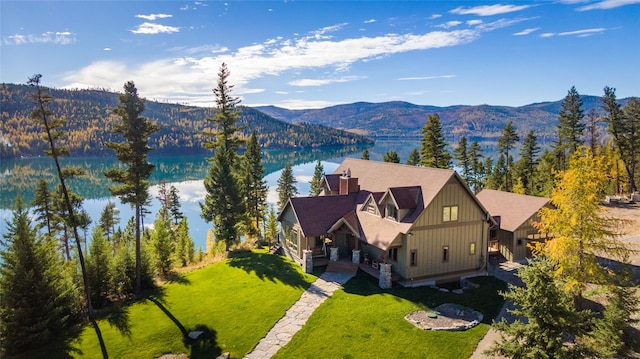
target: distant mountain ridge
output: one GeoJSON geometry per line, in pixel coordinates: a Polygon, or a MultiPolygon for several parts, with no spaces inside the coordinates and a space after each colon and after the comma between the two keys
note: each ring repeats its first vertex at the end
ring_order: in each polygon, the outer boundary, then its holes
{"type": "MultiPolygon", "coordinates": [[[[562,99],[560,101],[536,103],[518,107],[483,105],[472,106],[462,105],[444,107],[417,105],[406,102],[398,101],[379,103],[358,102],[352,104],[338,105],[320,109],[291,110],[272,106],[260,106],[254,108],[275,118],[292,123],[300,122],[320,124],[377,138],[392,137],[421,137],[421,131],[429,115],[438,113],[445,132],[449,138],[458,138],[463,135],[469,138],[496,138],[500,136],[502,129],[511,120],[519,132],[524,134],[533,129],[542,141],[555,138],[562,99]]],[[[585,115],[594,107],[599,114],[602,114],[600,98],[596,96],[581,96],[585,115]]],[[[625,106],[629,99],[624,99],[619,101],[625,106]]]]}
{"type": "MultiPolygon", "coordinates": [[[[55,116],[68,120],[65,128],[67,132],[58,145],[69,148],[72,156],[110,156],[114,153],[104,145],[109,141],[121,142],[122,138],[112,133],[113,124],[120,118],[113,114],[113,108],[118,105],[118,94],[101,90],[71,90],[49,89],[49,93],[54,98],[49,107],[55,116]]],[[[283,148],[314,147],[371,144],[373,140],[364,136],[331,128],[318,124],[283,122],[252,108],[241,106],[241,112],[238,122],[239,126],[246,126],[241,135],[247,138],[253,129],[257,132],[259,144],[266,148],[283,148]]],[[[177,154],[182,153],[211,153],[202,144],[209,139],[203,135],[203,129],[212,129],[215,124],[204,119],[214,117],[215,109],[157,102],[146,100],[146,110],[141,115],[157,122],[161,130],[150,137],[150,145],[158,154],[165,153],[177,154]]],[[[30,96],[34,89],[26,85],[3,84],[0,87],[0,158],[7,158],[25,156],[41,156],[47,145],[41,138],[42,131],[37,122],[29,117],[35,106],[30,96]]]]}

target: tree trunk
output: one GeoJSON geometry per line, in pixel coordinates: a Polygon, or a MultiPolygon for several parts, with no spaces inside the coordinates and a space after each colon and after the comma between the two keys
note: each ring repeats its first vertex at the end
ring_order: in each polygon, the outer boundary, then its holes
{"type": "Polygon", "coordinates": [[[140,216],[141,210],[141,204],[136,204],[135,216],[136,226],[135,234],[136,256],[135,260],[136,262],[135,287],[134,292],[137,297],[141,292],[141,230],[141,220],[140,216]]]}

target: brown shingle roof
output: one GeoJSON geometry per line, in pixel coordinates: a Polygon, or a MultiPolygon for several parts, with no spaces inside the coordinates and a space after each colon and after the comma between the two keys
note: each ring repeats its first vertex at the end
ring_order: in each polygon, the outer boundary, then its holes
{"type": "Polygon", "coordinates": [[[339,191],[340,180],[341,174],[325,174],[324,177],[324,182],[328,187],[330,191],[339,191]]]}
{"type": "Polygon", "coordinates": [[[476,195],[479,200],[492,216],[500,216],[500,224],[501,228],[512,232],[525,223],[543,207],[549,203],[548,198],[525,195],[488,189],[484,189],[476,195]]]}
{"type": "Polygon", "coordinates": [[[411,187],[397,187],[389,188],[389,192],[395,201],[399,209],[411,209],[416,208],[418,200],[418,196],[420,195],[421,188],[416,186],[411,187]]]}
{"type": "Polygon", "coordinates": [[[326,196],[310,197],[292,197],[287,205],[291,205],[305,236],[313,237],[326,234],[328,229],[340,219],[354,209],[357,205],[358,193],[347,195],[326,196]]]}

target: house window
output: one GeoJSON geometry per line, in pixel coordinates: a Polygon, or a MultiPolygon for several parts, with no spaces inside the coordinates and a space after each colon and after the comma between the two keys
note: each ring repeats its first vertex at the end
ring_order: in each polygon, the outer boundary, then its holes
{"type": "Polygon", "coordinates": [[[448,262],[449,260],[449,246],[443,246],[442,249],[442,261],[444,262],[448,262]]]}
{"type": "Polygon", "coordinates": [[[476,244],[475,242],[471,242],[470,245],[469,249],[469,253],[470,255],[474,255],[476,250],[476,244]]]}
{"type": "Polygon", "coordinates": [[[399,248],[392,248],[388,250],[388,257],[390,260],[397,261],[398,249],[399,248]]]}
{"type": "Polygon", "coordinates": [[[388,218],[392,218],[397,221],[398,220],[397,209],[394,205],[393,203],[387,203],[386,208],[386,215],[388,218]]]}
{"type": "Polygon", "coordinates": [[[376,206],[374,202],[372,201],[370,201],[367,206],[367,211],[370,213],[375,214],[376,212],[376,206]]]}
{"type": "Polygon", "coordinates": [[[523,244],[523,240],[520,238],[521,239],[517,239],[517,245],[519,246],[523,244]]]}
{"type": "Polygon", "coordinates": [[[413,266],[417,266],[417,250],[412,250],[410,254],[410,265],[413,266]]]}
{"type": "Polygon", "coordinates": [[[447,222],[456,221],[458,220],[458,206],[447,206],[443,208],[443,222],[447,222]]]}
{"type": "Polygon", "coordinates": [[[290,248],[297,251],[298,247],[298,243],[297,232],[293,231],[291,227],[285,226],[284,225],[284,230],[286,245],[290,248]]]}

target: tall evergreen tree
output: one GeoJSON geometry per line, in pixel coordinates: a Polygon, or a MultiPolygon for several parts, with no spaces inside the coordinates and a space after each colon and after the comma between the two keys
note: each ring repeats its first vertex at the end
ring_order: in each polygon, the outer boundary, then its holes
{"type": "Polygon", "coordinates": [[[252,223],[249,227],[252,234],[257,235],[260,233],[260,225],[265,217],[266,199],[268,192],[268,187],[264,179],[265,169],[262,163],[262,157],[260,148],[255,131],[253,131],[247,143],[247,148],[243,158],[243,178],[242,182],[244,190],[248,217],[252,223]]]}
{"type": "Polygon", "coordinates": [[[201,215],[207,222],[213,222],[215,238],[225,242],[227,252],[238,237],[237,226],[245,217],[246,206],[243,198],[237,151],[242,141],[237,134],[243,128],[236,125],[240,110],[238,109],[239,99],[231,95],[234,86],[228,84],[229,70],[224,62],[218,73],[217,87],[213,91],[216,101],[216,115],[212,118],[207,118],[216,128],[212,131],[207,131],[203,133],[213,139],[204,145],[214,151],[214,157],[209,159],[210,165],[209,172],[204,181],[206,191],[205,200],[201,205],[201,215]]]}
{"type": "Polygon", "coordinates": [[[505,168],[503,176],[503,181],[502,188],[506,191],[510,191],[512,186],[512,182],[511,165],[512,160],[509,154],[510,150],[514,148],[519,140],[519,136],[512,122],[510,122],[503,128],[503,132],[501,136],[498,140],[497,148],[500,154],[504,155],[505,161],[505,168]]]}
{"type": "Polygon", "coordinates": [[[103,234],[104,230],[100,226],[96,226],[93,231],[89,253],[87,257],[87,267],[90,285],[92,292],[92,298],[94,307],[99,308],[104,306],[108,301],[108,296],[111,291],[112,258],[113,258],[110,244],[103,234]]]}
{"type": "Polygon", "coordinates": [[[35,219],[38,223],[37,229],[45,227],[47,233],[51,238],[53,235],[54,220],[55,212],[53,206],[53,201],[52,194],[49,189],[46,179],[40,178],[34,195],[34,200],[30,203],[34,208],[33,210],[36,217],[35,219]]]}
{"type": "Polygon", "coordinates": [[[27,211],[18,198],[12,221],[7,223],[7,230],[0,251],[0,346],[9,354],[19,353],[28,349],[41,346],[54,340],[65,340],[64,336],[67,330],[76,323],[80,311],[77,288],[71,278],[68,268],[55,248],[56,243],[47,236],[38,237],[35,229],[31,226],[27,211]]]}
{"type": "Polygon", "coordinates": [[[420,152],[421,160],[420,164],[425,167],[442,168],[450,168],[451,164],[451,156],[446,147],[447,146],[439,116],[437,113],[432,115],[429,115],[426,123],[422,130],[423,137],[421,141],[422,146],[420,152]]]}
{"type": "Polygon", "coordinates": [[[470,187],[472,182],[471,160],[468,153],[468,146],[466,137],[462,136],[459,141],[457,146],[454,149],[454,159],[456,159],[458,165],[461,169],[463,178],[470,187]]]}
{"type": "Polygon", "coordinates": [[[181,210],[180,198],[178,194],[179,192],[175,186],[171,185],[169,189],[169,207],[168,207],[171,217],[173,220],[174,224],[178,224],[182,219],[184,215],[181,210]]]}
{"type": "Polygon", "coordinates": [[[470,162],[471,181],[470,185],[473,189],[476,194],[482,189],[484,180],[484,171],[485,173],[484,165],[482,161],[482,149],[480,145],[477,141],[473,141],[470,146],[468,153],[468,157],[470,162]]]}
{"type": "Polygon", "coordinates": [[[87,304],[87,314],[90,319],[93,315],[93,310],[91,304],[90,289],[88,283],[84,256],[81,246],[81,238],[78,231],[78,218],[74,207],[71,201],[70,190],[66,185],[66,179],[82,173],[82,170],[75,168],[62,168],[60,164],[59,158],[69,154],[68,149],[57,145],[56,141],[60,139],[64,132],[60,129],[64,122],[60,119],[53,117],[52,112],[48,108],[49,104],[53,99],[46,90],[41,87],[41,75],[37,74],[29,79],[28,84],[37,90],[31,96],[36,105],[36,109],[30,114],[31,118],[37,120],[44,130],[50,148],[44,152],[53,159],[55,164],[58,177],[60,190],[63,196],[65,205],[67,212],[64,218],[67,225],[73,229],[76,246],[78,253],[78,260],[80,264],[84,288],[87,304]]]}
{"type": "Polygon", "coordinates": [[[102,211],[100,216],[99,225],[102,229],[107,240],[111,241],[113,234],[115,234],[115,226],[119,223],[120,219],[119,214],[120,212],[115,203],[109,200],[102,211]]]}
{"type": "Polygon", "coordinates": [[[558,142],[555,149],[558,160],[559,170],[564,170],[567,168],[568,160],[573,152],[582,144],[582,137],[586,126],[583,120],[584,117],[583,102],[574,85],[567,93],[561,104],[562,107],[558,116],[559,123],[557,127],[558,129],[558,142]]]}
{"type": "Polygon", "coordinates": [[[535,184],[535,172],[538,165],[538,156],[540,151],[540,147],[537,143],[537,137],[532,129],[526,136],[523,141],[523,144],[520,150],[520,158],[516,164],[516,175],[515,177],[520,179],[525,190],[525,194],[531,194],[534,192],[535,184]]]}
{"type": "Polygon", "coordinates": [[[321,160],[318,160],[314,169],[314,174],[310,183],[311,184],[310,189],[310,196],[317,196],[322,192],[321,181],[322,183],[322,178],[324,175],[324,169],[320,161],[321,160]]]}
{"type": "Polygon", "coordinates": [[[286,204],[290,197],[292,197],[298,194],[298,191],[295,185],[297,181],[293,175],[291,164],[287,163],[282,171],[281,176],[277,182],[278,202],[277,204],[279,209],[282,209],[286,204]]]}
{"type": "Polygon", "coordinates": [[[155,167],[147,161],[147,155],[152,149],[148,144],[150,136],[159,130],[159,126],[141,115],[145,109],[145,99],[139,97],[134,82],[130,81],[124,84],[124,92],[119,95],[119,105],[112,111],[121,118],[120,122],[114,124],[113,133],[122,135],[124,142],[107,142],[107,147],[114,150],[119,161],[126,165],[127,169],[113,168],[104,172],[105,177],[119,184],[108,188],[112,195],[118,196],[123,203],[129,203],[135,211],[136,276],[135,291],[136,295],[140,294],[141,288],[142,271],[140,242],[142,230],[141,219],[143,215],[143,208],[150,198],[148,191],[149,185],[148,179],[155,167]]]}
{"type": "Polygon", "coordinates": [[[498,190],[505,190],[504,185],[504,179],[506,171],[507,165],[507,161],[505,158],[504,154],[500,154],[498,158],[489,175],[487,176],[485,186],[486,188],[498,190]]]}
{"type": "Polygon", "coordinates": [[[177,232],[175,255],[178,264],[183,267],[190,263],[194,262],[194,254],[195,246],[193,241],[189,233],[187,218],[183,217],[178,226],[177,232]]]}
{"type": "Polygon", "coordinates": [[[172,264],[172,258],[175,251],[175,238],[173,237],[173,233],[170,227],[169,213],[165,207],[162,207],[157,216],[151,237],[156,268],[160,274],[166,275],[171,270],[172,264]]]}
{"type": "Polygon", "coordinates": [[[267,217],[265,232],[265,236],[266,240],[270,243],[277,242],[278,234],[278,224],[276,212],[273,206],[270,206],[267,217]]]}
{"type": "Polygon", "coordinates": [[[362,154],[361,159],[366,160],[370,160],[369,150],[365,149],[362,154]]]}
{"type": "Polygon", "coordinates": [[[400,163],[400,159],[396,151],[392,150],[390,150],[384,154],[383,159],[384,162],[396,163],[400,163]]]}
{"type": "Polygon", "coordinates": [[[640,101],[633,97],[628,103],[624,110],[621,109],[621,105],[616,101],[615,88],[604,87],[605,94],[601,100],[606,114],[606,119],[608,123],[608,128],[614,139],[617,148],[623,161],[628,177],[628,191],[633,192],[637,191],[636,176],[636,170],[638,158],[640,155],[640,101]]]}
{"type": "Polygon", "coordinates": [[[409,165],[414,166],[418,166],[420,163],[420,156],[419,152],[415,147],[410,153],[407,159],[407,160],[406,164],[409,165]]]}

